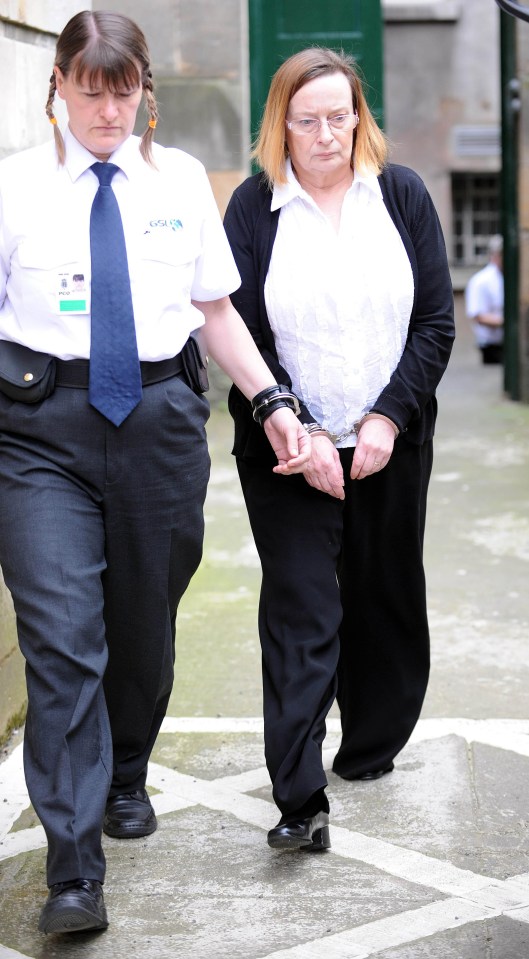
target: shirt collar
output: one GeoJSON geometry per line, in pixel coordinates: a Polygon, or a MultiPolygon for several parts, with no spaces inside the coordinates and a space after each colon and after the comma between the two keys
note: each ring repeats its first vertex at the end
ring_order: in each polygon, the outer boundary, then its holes
{"type": "Polygon", "coordinates": [[[361,189],[363,186],[377,197],[382,199],[382,191],[378,176],[373,173],[369,173],[362,175],[357,171],[355,171],[353,183],[351,189],[361,189]]]}
{"type": "MultiPolygon", "coordinates": [[[[290,157],[287,157],[285,164],[286,184],[274,184],[271,208],[272,212],[284,206],[294,198],[299,197],[305,199],[311,199],[306,191],[302,188],[293,171],[290,157]]],[[[346,195],[348,196],[353,192],[365,187],[377,197],[382,198],[382,193],[379,181],[377,175],[373,173],[362,175],[355,171],[353,182],[346,195]]]]}
{"type": "MultiPolygon", "coordinates": [[[[65,166],[73,182],[74,182],[98,160],[76,139],[68,126],[63,133],[66,150],[66,157],[65,166]]],[[[115,163],[129,179],[138,163],[145,164],[139,150],[140,139],[135,136],[129,136],[114,152],[109,158],[110,162],[115,163]]]]}
{"type": "Polygon", "coordinates": [[[285,171],[287,182],[282,184],[274,184],[271,208],[272,212],[284,206],[296,197],[307,198],[307,194],[303,189],[293,172],[290,157],[287,157],[285,164],[285,171]]]}

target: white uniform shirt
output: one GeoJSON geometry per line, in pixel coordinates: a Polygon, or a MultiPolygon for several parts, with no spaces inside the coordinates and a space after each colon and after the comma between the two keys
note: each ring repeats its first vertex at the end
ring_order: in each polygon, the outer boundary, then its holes
{"type": "MultiPolygon", "coordinates": [[[[468,282],[465,292],[465,299],[467,316],[472,320],[480,314],[489,313],[498,313],[503,315],[504,303],[504,278],[503,273],[495,263],[490,263],[472,276],[468,282]]],[[[488,327],[474,321],[473,325],[476,341],[479,347],[495,344],[501,344],[503,340],[503,327],[488,327]]]]}
{"type": "Polygon", "coordinates": [[[292,378],[294,392],[300,396],[317,422],[334,434],[349,433],[337,446],[355,446],[356,436],[351,433],[354,422],[370,409],[396,368],[405,346],[414,294],[412,270],[401,238],[386,209],[377,176],[357,176],[343,201],[340,229],[337,233],[313,200],[300,185],[287,161],[288,184],[274,188],[272,210],[281,209],[277,233],[265,286],[265,301],[280,361],[292,378]]]}
{"type": "MultiPolygon", "coordinates": [[[[90,357],[90,253],[89,230],[90,210],[99,182],[90,167],[97,160],[66,130],[66,164],[59,167],[53,142],[4,159],[0,164],[0,339],[10,339],[65,360],[90,357]],[[76,294],[75,285],[85,288],[76,294]],[[81,284],[72,281],[81,275],[81,284]]],[[[130,136],[109,159],[121,168],[111,182],[119,205],[125,233],[139,355],[140,359],[154,361],[174,356],[181,350],[190,332],[205,323],[203,316],[190,301],[211,301],[237,290],[240,281],[203,164],[182,151],[154,146],[155,170],[140,157],[138,137],[130,136]]]]}

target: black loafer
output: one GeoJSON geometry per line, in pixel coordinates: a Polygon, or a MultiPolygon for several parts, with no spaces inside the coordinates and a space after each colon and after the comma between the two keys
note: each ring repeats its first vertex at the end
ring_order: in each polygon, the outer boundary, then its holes
{"type": "Polygon", "coordinates": [[[352,773],[341,771],[333,764],[333,771],[335,774],[348,781],[371,781],[376,780],[393,771],[394,767],[393,761],[389,765],[383,768],[372,770],[368,770],[361,773],[352,773]]]}
{"type": "Polygon", "coordinates": [[[392,763],[390,766],[382,769],[377,770],[367,771],[357,776],[350,777],[352,780],[365,781],[371,781],[376,780],[389,773],[394,770],[394,766],[392,763]]]}
{"type": "Polygon", "coordinates": [[[51,886],[48,898],[42,910],[38,927],[40,932],[49,933],[64,933],[103,930],[108,927],[107,913],[105,908],[101,883],[97,881],[77,879],[71,881],[58,883],[51,886]]]}
{"type": "Polygon", "coordinates": [[[129,793],[120,794],[111,798],[107,802],[103,826],[104,834],[114,838],[137,838],[152,834],[157,829],[157,820],[147,792],[143,790],[137,790],[129,793]]]}
{"type": "Polygon", "coordinates": [[[276,849],[290,849],[297,848],[309,851],[318,851],[330,848],[329,823],[329,815],[325,812],[318,812],[315,816],[302,819],[286,819],[269,831],[267,839],[269,846],[276,849]]]}

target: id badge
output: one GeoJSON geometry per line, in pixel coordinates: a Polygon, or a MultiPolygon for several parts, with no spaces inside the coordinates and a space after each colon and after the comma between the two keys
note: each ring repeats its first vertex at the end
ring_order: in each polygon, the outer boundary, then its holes
{"type": "Polygon", "coordinates": [[[88,283],[86,278],[86,274],[81,267],[73,269],[75,270],[60,272],[56,280],[58,285],[57,292],[58,313],[63,314],[67,313],[74,314],[88,314],[90,311],[90,299],[88,283]]]}

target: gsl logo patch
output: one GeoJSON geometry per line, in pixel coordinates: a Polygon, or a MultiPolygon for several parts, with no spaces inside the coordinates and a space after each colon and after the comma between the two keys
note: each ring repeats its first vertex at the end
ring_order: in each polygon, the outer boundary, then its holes
{"type": "Polygon", "coordinates": [[[159,228],[169,228],[175,231],[183,229],[183,225],[181,219],[171,218],[169,219],[156,219],[150,220],[149,225],[152,229],[159,228]]]}

